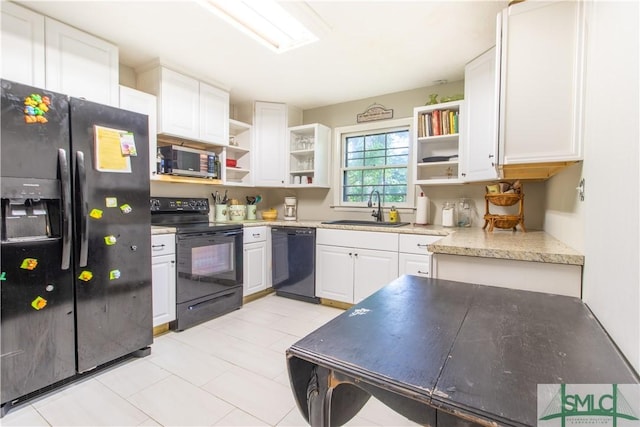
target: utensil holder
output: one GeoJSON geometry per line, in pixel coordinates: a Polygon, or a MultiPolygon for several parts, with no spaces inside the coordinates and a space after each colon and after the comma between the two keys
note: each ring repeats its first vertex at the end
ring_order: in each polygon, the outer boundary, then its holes
{"type": "Polygon", "coordinates": [[[228,206],[225,204],[216,204],[215,207],[215,220],[216,222],[227,221],[229,220],[228,211],[228,206]]]}
{"type": "Polygon", "coordinates": [[[248,220],[255,220],[256,218],[257,206],[255,205],[247,205],[246,218],[248,220]]]}

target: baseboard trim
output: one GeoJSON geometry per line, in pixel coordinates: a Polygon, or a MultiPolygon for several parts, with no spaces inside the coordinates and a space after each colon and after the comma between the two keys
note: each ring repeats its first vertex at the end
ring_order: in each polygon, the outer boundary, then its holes
{"type": "Polygon", "coordinates": [[[243,304],[254,301],[261,298],[274,292],[274,289],[270,287],[266,289],[247,296],[243,297],[243,304]]]}

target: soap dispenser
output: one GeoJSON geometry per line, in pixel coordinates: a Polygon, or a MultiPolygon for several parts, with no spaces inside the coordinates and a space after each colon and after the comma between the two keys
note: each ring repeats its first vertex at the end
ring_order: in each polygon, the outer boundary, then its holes
{"type": "Polygon", "coordinates": [[[398,221],[398,212],[395,207],[396,206],[392,206],[389,212],[389,222],[393,223],[397,223],[398,221]]]}

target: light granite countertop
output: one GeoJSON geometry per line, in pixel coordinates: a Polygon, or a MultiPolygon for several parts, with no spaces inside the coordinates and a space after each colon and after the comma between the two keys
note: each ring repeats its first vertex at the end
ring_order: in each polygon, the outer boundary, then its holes
{"type": "Polygon", "coordinates": [[[428,246],[429,251],[438,254],[445,254],[516,260],[575,265],[584,265],[584,255],[546,233],[542,231],[530,231],[526,232],[506,230],[496,230],[489,232],[477,227],[463,229],[458,228],[446,237],[428,246]]]}
{"type": "Polygon", "coordinates": [[[152,224],[151,229],[151,234],[154,235],[168,234],[172,234],[176,233],[176,228],[172,227],[162,226],[153,226],[152,224]]]}
{"type": "Polygon", "coordinates": [[[287,227],[285,226],[298,227],[306,227],[330,229],[366,231],[389,232],[404,234],[420,234],[442,236],[447,236],[451,231],[441,226],[423,225],[411,224],[399,227],[356,225],[332,224],[323,224],[321,220],[293,221],[275,220],[277,221],[255,221],[243,223],[245,227],[250,226],[263,225],[287,227]]]}
{"type": "MultiPolygon", "coordinates": [[[[321,220],[295,221],[274,220],[276,221],[251,220],[234,223],[240,224],[244,227],[261,226],[283,226],[385,232],[389,232],[401,234],[417,234],[442,236],[443,238],[428,246],[429,251],[439,254],[459,255],[561,264],[584,265],[584,255],[542,231],[532,231],[526,232],[506,230],[496,230],[489,232],[478,227],[464,228],[448,228],[432,225],[421,225],[411,224],[399,227],[390,227],[332,224],[323,224],[321,220]]],[[[160,234],[175,233],[175,227],[152,226],[152,234],[160,234]]]]}

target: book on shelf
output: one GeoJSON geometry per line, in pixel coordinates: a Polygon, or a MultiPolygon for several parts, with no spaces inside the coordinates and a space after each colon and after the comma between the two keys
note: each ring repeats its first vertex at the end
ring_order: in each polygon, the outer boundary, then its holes
{"type": "Polygon", "coordinates": [[[420,115],[418,122],[418,137],[427,137],[445,135],[455,134],[459,133],[459,111],[445,109],[443,110],[434,110],[420,115]]]}

